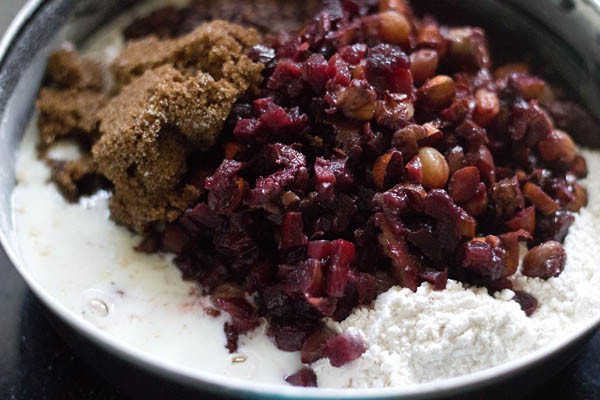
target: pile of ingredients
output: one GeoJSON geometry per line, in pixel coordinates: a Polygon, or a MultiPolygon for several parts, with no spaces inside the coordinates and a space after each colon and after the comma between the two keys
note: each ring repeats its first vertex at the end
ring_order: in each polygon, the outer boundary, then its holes
{"type": "Polygon", "coordinates": [[[199,2],[181,10],[171,6],[135,20],[122,32],[128,42],[109,67],[65,47],[51,55],[38,101],[39,155],[51,169],[51,177],[67,200],[74,202],[101,189],[110,190],[110,218],[143,237],[137,251],[172,253],[184,279],[196,282],[212,302],[207,314],[229,316],[224,328],[229,351],[236,352],[239,338],[262,325],[279,350],[299,352],[304,368],[285,379],[295,386],[381,386],[423,382],[495,365],[511,355],[511,343],[534,351],[536,335],[525,328],[556,291],[574,291],[557,279],[572,256],[562,245],[578,212],[587,204],[587,192],[580,182],[589,172],[585,161],[567,131],[574,125],[569,110],[586,113],[570,102],[556,100],[552,88],[520,62],[493,69],[484,31],[479,27],[442,25],[431,16],[417,17],[406,0],[332,0],[295,3],[271,0],[256,8],[234,2],[199,2]],[[469,336],[470,327],[491,322],[476,313],[495,314],[499,301],[508,306],[486,329],[499,331],[508,342],[469,336]],[[76,140],[82,156],[71,160],[54,159],[50,149],[62,140],[76,140]],[[440,372],[440,365],[456,362],[452,372],[440,372]],[[459,343],[468,355],[448,350],[459,343]],[[457,318],[439,321],[440,314],[457,318]]]}

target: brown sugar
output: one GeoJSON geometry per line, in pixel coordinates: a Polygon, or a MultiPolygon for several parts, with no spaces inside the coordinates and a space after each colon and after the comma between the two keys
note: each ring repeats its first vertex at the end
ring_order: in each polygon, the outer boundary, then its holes
{"type": "Polygon", "coordinates": [[[170,220],[169,215],[177,216],[190,204],[180,204],[181,209],[173,209],[180,202],[172,200],[186,170],[186,157],[188,150],[212,144],[239,92],[228,82],[215,82],[210,75],[203,73],[187,78],[169,64],[150,71],[123,88],[120,94],[114,97],[100,113],[100,126],[101,138],[92,150],[100,170],[115,186],[115,194],[112,207],[113,217],[118,221],[140,232],[151,222],[170,220]],[[171,195],[170,201],[165,200],[171,195]]]}
{"type": "Polygon", "coordinates": [[[86,89],[66,89],[42,88],[36,104],[39,112],[38,125],[40,133],[40,147],[45,150],[59,139],[69,137],[91,142],[96,134],[99,121],[98,112],[107,103],[107,96],[103,93],[86,89]]]}
{"type": "Polygon", "coordinates": [[[81,195],[90,193],[102,185],[104,179],[97,174],[96,164],[89,153],[85,153],[98,137],[99,111],[108,101],[106,77],[109,72],[95,61],[83,59],[70,49],[64,48],[55,52],[49,57],[45,80],[45,86],[41,91],[36,105],[39,113],[38,124],[40,135],[40,154],[51,168],[51,180],[55,182],[67,201],[76,201],[81,195]],[[84,153],[80,159],[66,161],[52,159],[47,154],[47,150],[56,142],[64,139],[73,139],[79,144],[84,153]]]}
{"type": "Polygon", "coordinates": [[[78,54],[67,48],[62,48],[52,54],[49,58],[44,85],[36,104],[39,112],[38,126],[40,131],[40,146],[42,153],[57,140],[63,138],[74,138],[88,144],[92,142],[96,134],[99,121],[98,112],[108,101],[106,78],[108,71],[95,61],[80,58],[78,54]]]}
{"type": "Polygon", "coordinates": [[[73,50],[67,48],[63,48],[52,53],[48,60],[46,75],[47,84],[63,88],[89,89],[93,90],[100,91],[106,86],[106,72],[102,65],[95,61],[80,58],[73,50]]]}
{"type": "Polygon", "coordinates": [[[191,33],[177,39],[160,40],[155,37],[130,42],[110,68],[117,86],[111,95],[106,85],[107,79],[100,64],[82,59],[75,53],[66,49],[59,50],[50,57],[44,87],[40,93],[37,105],[39,112],[40,148],[52,171],[51,177],[67,200],[76,201],[90,182],[98,182],[100,177],[110,182],[115,190],[110,202],[112,219],[138,232],[174,220],[200,196],[202,190],[199,185],[186,182],[187,158],[190,152],[207,149],[214,144],[235,101],[249,91],[255,90],[261,82],[263,65],[252,61],[245,55],[250,47],[260,42],[260,35],[253,29],[220,21],[214,21],[199,26],[191,33]],[[52,160],[45,157],[46,150],[56,142],[66,138],[75,138],[84,153],[80,159],[69,161],[52,160]]]}
{"type": "Polygon", "coordinates": [[[127,83],[147,70],[168,64],[187,74],[193,74],[198,71],[208,73],[216,80],[226,79],[235,85],[240,91],[244,91],[251,85],[257,85],[260,81],[258,73],[262,70],[261,66],[251,62],[244,53],[249,49],[260,42],[260,36],[256,30],[218,20],[201,25],[189,34],[180,38],[163,40],[153,37],[129,42],[126,47],[112,65],[112,69],[118,82],[127,83]]]}
{"type": "Polygon", "coordinates": [[[115,220],[140,232],[157,223],[173,221],[201,194],[199,188],[181,182],[187,170],[186,159],[189,152],[196,149],[206,149],[213,144],[220,132],[234,102],[250,88],[261,81],[262,65],[251,61],[244,53],[249,45],[258,41],[256,31],[218,21],[201,26],[189,35],[180,39],[162,41],[152,39],[135,42],[129,45],[113,65],[113,69],[122,82],[127,82],[99,113],[101,137],[92,150],[100,172],[113,183],[115,191],[111,203],[112,216],[115,220]]]}
{"type": "Polygon", "coordinates": [[[97,172],[96,164],[90,155],[85,155],[75,160],[63,160],[47,159],[47,163],[51,169],[51,179],[56,183],[64,197],[70,202],[74,202],[78,200],[80,196],[92,193],[105,184],[104,180],[97,172]]]}

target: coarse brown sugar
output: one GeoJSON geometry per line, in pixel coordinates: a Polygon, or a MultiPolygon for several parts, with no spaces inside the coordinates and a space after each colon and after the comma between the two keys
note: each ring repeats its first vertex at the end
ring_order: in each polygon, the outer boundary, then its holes
{"type": "Polygon", "coordinates": [[[153,36],[143,39],[129,42],[123,51],[112,65],[112,69],[118,82],[124,84],[141,75],[147,70],[170,64],[186,74],[193,74],[200,71],[210,74],[215,80],[226,79],[241,91],[245,91],[252,85],[258,85],[261,81],[260,76],[261,66],[251,62],[245,54],[248,49],[255,45],[260,43],[260,36],[256,30],[218,20],[203,24],[187,35],[176,39],[160,40],[153,36]]]}
{"type": "Polygon", "coordinates": [[[106,94],[92,90],[70,89],[63,90],[50,88],[43,88],[40,92],[36,105],[39,112],[38,125],[40,132],[40,147],[44,150],[53,144],[59,139],[70,137],[86,138],[90,143],[96,134],[99,121],[98,112],[108,100],[106,94]]]}
{"type": "MultiPolygon", "coordinates": [[[[229,81],[215,81],[210,75],[203,73],[186,77],[169,64],[147,72],[122,89],[100,113],[100,126],[101,138],[92,150],[101,172],[115,185],[115,196],[113,200],[113,219],[142,232],[150,223],[158,221],[169,221],[185,210],[189,203],[184,202],[173,208],[179,202],[167,201],[167,197],[174,196],[186,171],[186,155],[190,149],[207,147],[213,144],[232,105],[240,93],[229,81]]],[[[188,189],[185,199],[195,200],[188,189]]]]}
{"type": "Polygon", "coordinates": [[[98,62],[87,59],[83,59],[74,51],[66,47],[58,50],[50,55],[47,66],[46,75],[47,84],[61,88],[67,88],[88,89],[102,91],[106,86],[107,76],[107,72],[103,66],[98,62]]]}

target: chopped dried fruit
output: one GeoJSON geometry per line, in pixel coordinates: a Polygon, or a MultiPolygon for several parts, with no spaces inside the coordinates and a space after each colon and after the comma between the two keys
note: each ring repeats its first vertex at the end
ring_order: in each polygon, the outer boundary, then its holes
{"type": "Polygon", "coordinates": [[[328,358],[332,366],[339,367],[357,359],[366,351],[366,347],[362,338],[348,332],[344,332],[344,333],[327,340],[323,352],[324,356],[328,358]]]}
{"type": "Polygon", "coordinates": [[[285,381],[294,386],[303,387],[317,387],[317,378],[315,372],[310,368],[303,368],[295,373],[286,377],[285,381]]]}
{"type": "Polygon", "coordinates": [[[452,175],[448,185],[448,192],[449,194],[455,202],[464,202],[472,198],[476,193],[479,186],[480,180],[478,168],[470,166],[471,167],[465,167],[458,170],[452,175]]]}
{"type": "Polygon", "coordinates": [[[518,303],[521,308],[527,316],[531,316],[536,310],[538,306],[538,302],[536,298],[532,295],[526,292],[522,291],[515,291],[515,296],[514,294],[513,300],[518,303]]]}

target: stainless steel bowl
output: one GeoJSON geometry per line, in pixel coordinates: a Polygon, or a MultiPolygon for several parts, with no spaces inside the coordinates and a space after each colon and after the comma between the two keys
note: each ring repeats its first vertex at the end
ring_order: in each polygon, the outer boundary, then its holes
{"type": "MultiPolygon", "coordinates": [[[[79,44],[105,21],[135,1],[103,0],[30,0],[18,15],[0,43],[0,241],[15,266],[48,313],[54,325],[74,348],[103,374],[133,395],[143,393],[148,398],[174,398],[206,392],[213,395],[263,399],[272,398],[302,399],[309,398],[332,399],[349,398],[390,399],[402,398],[419,399],[446,398],[458,395],[462,398],[516,398],[537,387],[567,364],[600,325],[600,315],[581,329],[530,355],[493,368],[469,375],[417,386],[366,390],[303,389],[254,383],[200,372],[167,363],[119,342],[81,319],[58,302],[37,282],[24,265],[17,242],[11,202],[11,193],[15,184],[15,155],[25,127],[31,118],[34,103],[49,52],[65,38],[79,44]]],[[[484,25],[500,44],[510,52],[534,54],[536,60],[552,66],[555,72],[596,116],[600,116],[600,2],[596,0],[460,0],[432,0],[417,2],[434,10],[444,10],[456,18],[484,25]]],[[[587,145],[600,146],[600,132],[589,132],[577,139],[587,145]]]]}

